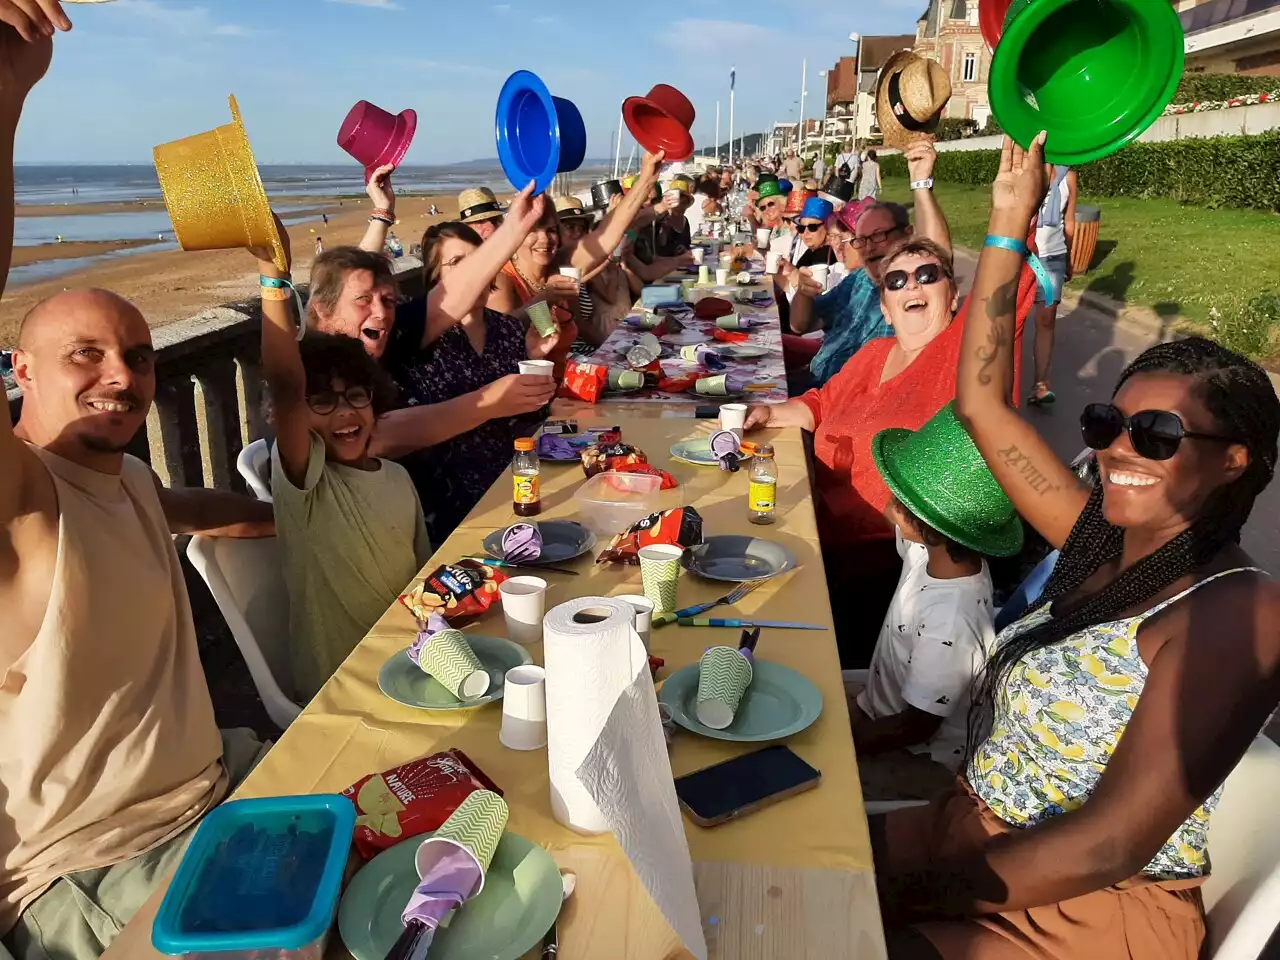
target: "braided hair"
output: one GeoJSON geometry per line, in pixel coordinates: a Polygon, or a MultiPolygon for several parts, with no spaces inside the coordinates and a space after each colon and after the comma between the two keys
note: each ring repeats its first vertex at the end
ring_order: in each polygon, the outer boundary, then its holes
{"type": "Polygon", "coordinates": [[[1277,435],[1280,431],[1280,403],[1265,371],[1256,364],[1210,340],[1194,337],[1154,346],[1143,353],[1122,372],[1116,391],[1134,374],[1171,373],[1195,378],[1197,393],[1223,433],[1239,438],[1250,451],[1249,465],[1237,479],[1211,492],[1200,513],[1187,529],[1127,569],[1100,590],[1064,608],[1058,601],[1079,587],[1104,564],[1121,554],[1124,530],[1109,523],[1103,515],[1103,484],[1095,485],[1066,542],[1040,601],[1054,603],[1050,618],[1000,644],[985,668],[969,723],[969,753],[973,753],[982,719],[977,708],[989,718],[1003,685],[1016,664],[1031,652],[1048,647],[1087,627],[1117,619],[1124,611],[1144,602],[1208,562],[1228,546],[1237,543],[1256,498],[1273,478],[1277,457],[1277,435]]]}

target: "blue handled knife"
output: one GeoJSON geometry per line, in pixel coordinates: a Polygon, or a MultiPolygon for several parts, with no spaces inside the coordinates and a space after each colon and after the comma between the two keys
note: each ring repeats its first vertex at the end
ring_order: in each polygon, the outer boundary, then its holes
{"type": "Polygon", "coordinates": [[[828,626],[800,622],[759,620],[753,619],[747,620],[735,619],[682,617],[677,620],[678,625],[732,628],[752,628],[756,627],[786,629],[815,630],[828,630],[828,626]]]}

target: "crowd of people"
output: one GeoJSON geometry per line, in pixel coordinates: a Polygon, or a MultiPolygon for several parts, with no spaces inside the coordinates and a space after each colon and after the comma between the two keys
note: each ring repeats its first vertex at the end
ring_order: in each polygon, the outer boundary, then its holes
{"type": "MultiPolygon", "coordinates": [[[[811,439],[816,509],[843,666],[870,668],[849,686],[849,711],[866,797],[931,801],[870,824],[890,957],[1196,957],[1205,930],[1197,886],[1208,873],[1207,827],[1221,784],[1280,700],[1280,591],[1239,547],[1240,531],[1275,470],[1280,403],[1262,368],[1208,340],[1192,337],[1148,349],[1080,419],[1093,458],[1092,483],[1061,463],[1019,407],[1022,330],[1031,319],[1036,333],[1033,405],[1049,404],[1053,309],[1065,275],[1077,189],[1072,172],[1045,165],[1043,136],[1026,150],[1006,142],[993,188],[989,235],[967,297],[956,280],[948,222],[931,189],[935,151],[926,136],[906,148],[914,211],[878,199],[882,183],[875,151],[846,150],[809,168],[796,154],[689,174],[665,171],[663,154],[646,155],[636,178],[597,184],[589,201],[520,191],[505,204],[485,187],[462,192],[457,218],[433,223],[421,239],[424,295],[402,302],[383,246],[395,217],[394,168],[377,169],[368,186],[373,212],[360,246],[329,248],[316,258],[304,316],[288,270],[267,250],[254,250],[262,294],[262,366],[272,410],[271,504],[209,490],[170,490],[128,450],[156,397],[155,353],[145,318],[129,301],[102,289],[63,292],[24,317],[13,365],[24,403],[16,426],[0,419],[0,800],[0,935],[16,959],[98,957],[179,859],[194,826],[244,776],[265,748],[246,732],[217,730],[172,534],[279,538],[291,610],[292,696],[308,701],[508,465],[514,440],[537,431],[569,359],[607,340],[645,286],[691,263],[697,234],[737,205],[754,234],[740,253],[778,260],[773,289],[783,318],[792,400],[749,408],[745,429],[800,427],[811,439]],[[998,636],[991,560],[1021,552],[1025,525],[1059,553],[1044,589],[998,636]],[[1038,247],[1055,290],[1045,290],[1026,259],[1038,247]],[[529,359],[551,361],[553,377],[520,373],[529,359]]],[[[0,128],[9,152],[27,94],[49,67],[53,32],[70,28],[56,0],[0,0],[0,128]]],[[[0,268],[7,274],[13,248],[12,155],[0,165],[0,268]]]]}

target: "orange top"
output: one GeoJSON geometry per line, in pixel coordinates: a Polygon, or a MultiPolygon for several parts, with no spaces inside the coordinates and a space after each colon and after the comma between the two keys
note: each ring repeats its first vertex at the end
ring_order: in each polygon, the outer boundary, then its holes
{"type": "Polygon", "coordinates": [[[533,438],[517,438],[514,442],[515,449],[522,452],[533,451],[535,448],[535,442],[533,438]]]}

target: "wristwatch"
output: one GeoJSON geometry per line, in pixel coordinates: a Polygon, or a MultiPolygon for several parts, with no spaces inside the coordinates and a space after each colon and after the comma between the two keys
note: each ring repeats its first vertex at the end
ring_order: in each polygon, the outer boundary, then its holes
{"type": "Polygon", "coordinates": [[[934,179],[931,177],[925,179],[913,181],[909,184],[912,191],[917,190],[932,190],[934,185],[934,179]]]}

